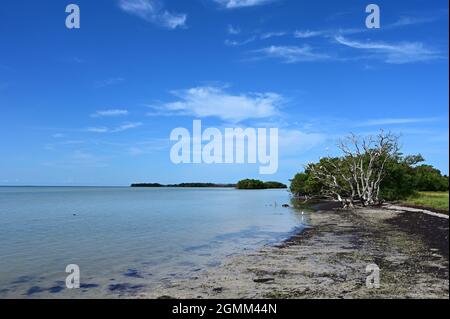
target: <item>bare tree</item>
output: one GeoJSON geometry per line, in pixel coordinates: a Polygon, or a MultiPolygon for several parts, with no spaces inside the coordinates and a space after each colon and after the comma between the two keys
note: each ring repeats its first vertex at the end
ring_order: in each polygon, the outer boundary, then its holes
{"type": "Polygon", "coordinates": [[[344,207],[352,208],[358,203],[363,206],[375,205],[380,203],[380,186],[384,176],[386,164],[389,160],[394,158],[399,154],[398,136],[381,131],[378,135],[364,138],[359,137],[353,134],[338,143],[338,148],[343,152],[343,156],[338,158],[327,157],[322,159],[318,164],[311,164],[307,166],[311,172],[313,177],[319,181],[323,186],[323,193],[343,203],[344,207]]]}

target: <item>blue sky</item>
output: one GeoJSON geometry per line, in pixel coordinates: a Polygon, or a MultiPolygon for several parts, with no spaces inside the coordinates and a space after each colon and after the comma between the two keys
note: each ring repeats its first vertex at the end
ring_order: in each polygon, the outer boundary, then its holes
{"type": "Polygon", "coordinates": [[[334,154],[336,141],[350,132],[365,135],[384,129],[400,134],[404,154],[422,153],[429,163],[448,174],[448,0],[372,1],[381,7],[381,29],[367,29],[365,7],[372,2],[358,0],[324,1],[271,0],[106,0],[40,1],[4,0],[0,7],[0,185],[126,185],[132,182],[152,182],[171,183],[189,181],[235,182],[245,176],[286,182],[307,163],[327,154],[334,154]],[[191,128],[193,119],[201,119],[204,127],[278,127],[280,131],[280,157],[278,173],[272,176],[258,176],[258,165],[174,165],[170,160],[170,132],[177,127],[191,128]],[[70,3],[77,3],[81,10],[81,29],[71,31],[65,27],[65,7],[70,3]]]}

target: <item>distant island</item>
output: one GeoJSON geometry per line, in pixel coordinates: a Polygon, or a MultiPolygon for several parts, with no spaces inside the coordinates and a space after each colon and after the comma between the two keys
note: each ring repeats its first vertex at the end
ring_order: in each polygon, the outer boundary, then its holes
{"type": "Polygon", "coordinates": [[[264,182],[259,180],[249,179],[245,179],[240,181],[236,184],[228,184],[206,183],[189,183],[171,184],[149,183],[137,183],[131,184],[131,187],[136,188],[235,188],[243,190],[248,189],[288,189],[287,185],[277,182],[270,181],[268,182],[264,182]]]}
{"type": "Polygon", "coordinates": [[[271,181],[267,182],[259,181],[261,180],[249,179],[245,179],[240,181],[239,181],[236,186],[237,189],[245,190],[262,189],[285,189],[289,188],[285,184],[278,182],[271,181]]]}
{"type": "Polygon", "coordinates": [[[137,184],[132,184],[131,187],[155,188],[171,187],[174,188],[235,188],[237,184],[226,184],[204,183],[189,183],[171,184],[163,185],[165,184],[153,183],[135,183],[137,184]]]}

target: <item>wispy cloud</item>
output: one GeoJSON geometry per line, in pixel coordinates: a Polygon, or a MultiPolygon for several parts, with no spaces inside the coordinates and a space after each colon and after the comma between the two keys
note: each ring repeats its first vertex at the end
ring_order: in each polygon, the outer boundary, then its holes
{"type": "Polygon", "coordinates": [[[233,35],[237,35],[241,33],[241,30],[239,28],[235,27],[234,26],[230,24],[227,29],[228,34],[233,35]]]}
{"type": "Polygon", "coordinates": [[[334,29],[312,30],[307,29],[305,30],[297,30],[292,34],[296,38],[305,39],[318,37],[331,38],[337,36],[350,35],[362,33],[369,31],[369,29],[359,28],[338,28],[334,29]]]}
{"type": "MultiPolygon", "coordinates": [[[[253,36],[247,38],[242,40],[226,40],[225,44],[229,46],[241,46],[253,42],[257,40],[265,40],[277,37],[292,36],[299,39],[306,39],[318,37],[329,38],[333,38],[338,35],[348,35],[365,32],[365,29],[352,29],[318,30],[307,30],[285,31],[269,31],[265,32],[255,31],[253,36]]],[[[227,32],[231,35],[236,35],[242,33],[233,33],[229,31],[227,32]]]]}
{"type": "Polygon", "coordinates": [[[141,122],[126,122],[119,126],[113,128],[103,127],[91,127],[86,129],[87,132],[96,133],[116,133],[126,131],[132,129],[137,128],[143,125],[141,122]]]}
{"type": "Polygon", "coordinates": [[[119,126],[112,130],[112,132],[120,132],[125,131],[131,129],[137,128],[143,125],[141,122],[133,122],[131,123],[125,123],[119,126]]]}
{"type": "Polygon", "coordinates": [[[185,27],[187,18],[187,15],[183,13],[173,13],[169,12],[163,8],[163,6],[159,0],[119,0],[119,7],[124,11],[128,13],[139,17],[149,22],[162,27],[169,29],[175,29],[181,27],[185,27]]]}
{"type": "MultiPolygon", "coordinates": [[[[152,107],[160,115],[165,112],[167,114],[196,116],[197,117],[216,117],[225,121],[238,122],[249,119],[258,119],[265,118],[277,115],[280,107],[283,102],[282,96],[275,93],[255,93],[231,94],[219,87],[205,86],[207,87],[196,87],[185,90],[175,91],[172,93],[180,99],[174,102],[152,107]]],[[[148,115],[154,115],[153,112],[148,115]]]]}
{"type": "Polygon", "coordinates": [[[94,118],[105,117],[110,117],[125,116],[129,114],[128,110],[118,109],[110,109],[108,110],[100,110],[90,115],[90,116],[94,118]]]}
{"type": "Polygon", "coordinates": [[[69,60],[72,60],[70,61],[77,64],[81,64],[85,63],[85,60],[79,57],[75,57],[77,56],[73,57],[69,60]]]}
{"type": "Polygon", "coordinates": [[[281,31],[278,31],[274,32],[269,32],[261,34],[260,38],[264,40],[267,39],[275,37],[279,37],[283,36],[287,34],[287,32],[281,31]]]}
{"type": "MultiPolygon", "coordinates": [[[[315,30],[311,30],[307,29],[303,30],[296,30],[293,34],[295,38],[300,38],[302,39],[318,37],[332,38],[338,36],[347,36],[369,32],[372,30],[365,28],[328,28],[330,29],[315,30]]],[[[424,16],[419,17],[415,16],[402,16],[395,22],[382,25],[382,28],[378,31],[390,30],[408,26],[417,25],[426,23],[430,23],[438,20],[442,15],[441,11],[437,13],[431,14],[424,16]]]]}
{"type": "Polygon", "coordinates": [[[246,7],[250,7],[268,4],[268,3],[273,2],[278,0],[212,0],[224,7],[228,9],[233,9],[246,7]]]}
{"type": "Polygon", "coordinates": [[[384,27],[390,29],[393,28],[398,28],[407,26],[418,25],[435,22],[439,20],[448,16],[448,9],[443,10],[439,10],[428,12],[420,12],[419,14],[407,16],[401,16],[398,20],[393,23],[387,25],[384,27]]]}
{"type": "Polygon", "coordinates": [[[302,46],[272,46],[252,51],[257,57],[262,58],[276,58],[280,59],[285,63],[290,63],[309,62],[325,60],[331,58],[326,54],[318,53],[314,51],[312,47],[308,45],[304,45],[302,46]]]}
{"type": "Polygon", "coordinates": [[[433,18],[429,18],[419,17],[421,18],[415,17],[414,17],[405,16],[401,17],[395,22],[386,26],[389,28],[394,28],[408,26],[420,24],[427,23],[435,21],[435,19],[433,18]]]}
{"type": "Polygon", "coordinates": [[[228,46],[234,47],[241,46],[248,44],[256,40],[256,37],[255,36],[242,40],[232,40],[226,39],[225,41],[225,45],[228,46]]]}
{"type": "Polygon", "coordinates": [[[441,58],[441,56],[439,52],[426,47],[422,42],[402,42],[394,44],[390,44],[382,42],[361,42],[347,39],[342,36],[336,36],[334,40],[343,45],[352,48],[366,51],[373,54],[369,57],[381,59],[385,62],[393,64],[402,64],[428,61],[441,58]]]}
{"type": "MultiPolygon", "coordinates": [[[[236,37],[231,40],[230,39],[226,39],[225,41],[225,45],[234,47],[243,46],[256,41],[261,40],[266,40],[277,37],[282,37],[290,34],[289,32],[281,31],[272,31],[260,33],[258,30],[258,32],[254,32],[250,37],[250,35],[246,38],[241,37],[241,39],[236,39],[236,37]]],[[[237,35],[237,33],[233,34],[229,32],[231,36],[232,35],[237,35]]]]}
{"type": "Polygon", "coordinates": [[[300,31],[298,30],[294,32],[294,37],[297,38],[303,38],[301,39],[316,37],[321,36],[327,33],[326,31],[316,31],[306,30],[300,31]]]}
{"type": "Polygon", "coordinates": [[[77,56],[72,56],[70,57],[66,57],[62,58],[63,61],[67,63],[74,64],[82,65],[83,64],[86,62],[85,59],[82,58],[77,56]]]}
{"type": "Polygon", "coordinates": [[[380,126],[397,125],[412,124],[423,123],[434,122],[438,120],[437,118],[386,118],[382,119],[375,119],[364,121],[358,124],[357,126],[380,126]]]}
{"type": "Polygon", "coordinates": [[[103,80],[98,81],[94,83],[94,86],[97,88],[101,88],[106,87],[120,83],[124,81],[125,79],[121,77],[116,77],[114,78],[110,78],[103,80]]]}
{"type": "Polygon", "coordinates": [[[94,133],[106,133],[110,131],[107,127],[90,127],[86,129],[87,132],[94,133]]]}

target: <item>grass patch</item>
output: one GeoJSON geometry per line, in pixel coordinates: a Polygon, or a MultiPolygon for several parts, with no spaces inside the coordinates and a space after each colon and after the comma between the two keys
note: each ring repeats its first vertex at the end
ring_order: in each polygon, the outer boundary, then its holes
{"type": "Polygon", "coordinates": [[[413,196],[402,202],[404,204],[415,206],[420,206],[425,208],[429,208],[439,210],[449,211],[449,192],[419,192],[417,195],[413,196]]]}

